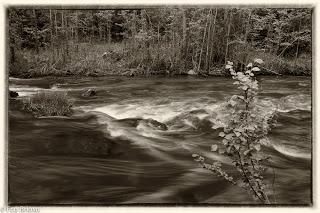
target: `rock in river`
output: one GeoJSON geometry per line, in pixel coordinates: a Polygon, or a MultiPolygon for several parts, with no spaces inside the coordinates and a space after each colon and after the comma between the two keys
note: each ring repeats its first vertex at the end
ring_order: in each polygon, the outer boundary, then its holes
{"type": "Polygon", "coordinates": [[[9,97],[12,98],[18,97],[19,95],[17,92],[13,91],[9,91],[9,97]]]}
{"type": "Polygon", "coordinates": [[[97,91],[94,89],[91,88],[82,93],[82,96],[85,97],[91,97],[96,95],[97,91]]]}
{"type": "Polygon", "coordinates": [[[197,73],[193,70],[192,69],[188,71],[187,74],[190,75],[197,75],[197,73]]]}

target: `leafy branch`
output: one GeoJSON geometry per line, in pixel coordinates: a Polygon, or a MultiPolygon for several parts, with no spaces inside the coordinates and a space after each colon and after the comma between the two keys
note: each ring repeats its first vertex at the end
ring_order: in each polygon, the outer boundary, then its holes
{"type": "Polygon", "coordinates": [[[231,158],[233,165],[240,174],[240,178],[236,180],[235,178],[228,174],[223,170],[221,162],[214,162],[211,164],[205,162],[205,158],[197,154],[192,155],[201,166],[209,170],[222,177],[233,184],[243,188],[249,192],[254,198],[259,200],[262,204],[271,204],[269,199],[264,181],[263,173],[267,168],[262,164],[271,158],[264,155],[261,150],[261,146],[268,143],[267,135],[275,121],[275,112],[261,113],[262,109],[258,107],[256,97],[259,87],[258,82],[255,78],[255,73],[261,70],[257,67],[264,62],[260,59],[255,59],[253,63],[249,63],[244,72],[236,72],[233,68],[233,63],[228,61],[226,66],[235,81],[233,84],[238,85],[238,89],[241,91],[242,95],[233,95],[228,102],[228,106],[231,110],[231,118],[225,126],[223,131],[218,134],[223,138],[221,144],[213,144],[210,150],[231,158]]]}

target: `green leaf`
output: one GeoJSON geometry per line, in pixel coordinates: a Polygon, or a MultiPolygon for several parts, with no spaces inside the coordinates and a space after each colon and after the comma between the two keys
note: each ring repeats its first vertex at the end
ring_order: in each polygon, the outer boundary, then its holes
{"type": "Polygon", "coordinates": [[[232,100],[229,101],[229,102],[231,106],[234,106],[238,103],[232,100]]]}
{"type": "Polygon", "coordinates": [[[216,145],[212,145],[211,147],[211,151],[214,152],[216,152],[218,150],[218,146],[216,145]]]}
{"type": "Polygon", "coordinates": [[[219,135],[220,137],[224,137],[225,135],[225,133],[224,132],[220,132],[219,135]]]}
{"type": "Polygon", "coordinates": [[[265,145],[269,145],[270,143],[270,142],[267,138],[263,138],[259,140],[259,143],[265,145]]]}
{"type": "Polygon", "coordinates": [[[246,150],[246,152],[245,150],[243,154],[245,155],[248,155],[251,151],[252,150],[246,150]]]}
{"type": "Polygon", "coordinates": [[[260,144],[256,144],[255,146],[254,144],[254,148],[258,151],[260,151],[261,147],[261,145],[260,144]]]}
{"type": "Polygon", "coordinates": [[[228,134],[224,137],[228,140],[232,139],[233,135],[233,133],[229,133],[231,134],[228,134]]]}
{"type": "Polygon", "coordinates": [[[240,139],[242,142],[246,142],[248,140],[246,138],[242,137],[240,137],[240,139]]]}
{"type": "Polygon", "coordinates": [[[240,149],[240,145],[239,144],[235,144],[234,146],[236,150],[239,150],[240,149]]]}
{"type": "Polygon", "coordinates": [[[255,68],[252,68],[252,72],[253,71],[257,72],[261,70],[257,67],[253,67],[255,68]]]}
{"type": "Polygon", "coordinates": [[[223,145],[227,145],[228,144],[228,140],[224,139],[223,138],[222,143],[223,145]]]}
{"type": "Polygon", "coordinates": [[[246,128],[248,130],[254,131],[255,130],[254,126],[251,125],[246,128]]]}
{"type": "Polygon", "coordinates": [[[228,148],[227,146],[226,152],[229,153],[230,153],[231,149],[231,146],[229,146],[228,148]]]}
{"type": "Polygon", "coordinates": [[[247,90],[249,88],[246,86],[242,86],[241,89],[243,90],[247,90]]]}

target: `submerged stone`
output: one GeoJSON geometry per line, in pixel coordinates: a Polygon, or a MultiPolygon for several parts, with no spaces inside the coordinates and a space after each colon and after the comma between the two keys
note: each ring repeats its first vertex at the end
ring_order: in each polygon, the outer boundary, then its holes
{"type": "Polygon", "coordinates": [[[164,131],[168,130],[168,128],[166,124],[156,121],[158,120],[151,119],[148,119],[144,120],[141,121],[147,122],[145,123],[151,127],[164,131]]]}
{"type": "Polygon", "coordinates": [[[92,88],[89,89],[81,94],[83,95],[81,96],[86,97],[91,97],[96,95],[97,93],[98,92],[94,89],[90,89],[92,88]]]}

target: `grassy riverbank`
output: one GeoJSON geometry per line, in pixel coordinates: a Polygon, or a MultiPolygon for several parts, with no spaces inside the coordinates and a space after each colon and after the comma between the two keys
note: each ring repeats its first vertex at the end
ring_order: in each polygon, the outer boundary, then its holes
{"type": "MultiPolygon", "coordinates": [[[[43,49],[38,53],[31,50],[22,50],[17,53],[16,61],[9,66],[9,76],[14,77],[28,78],[48,76],[95,76],[114,75],[137,76],[168,75],[177,75],[186,74],[191,70],[195,70],[192,67],[184,66],[172,60],[173,55],[176,54],[174,48],[167,44],[151,47],[147,50],[142,50],[136,51],[132,44],[124,43],[96,44],[82,44],[71,46],[70,57],[67,61],[60,57],[52,59],[52,51],[43,49]],[[146,51],[150,53],[145,54],[146,51]]],[[[265,62],[263,74],[270,75],[277,73],[284,75],[311,75],[311,58],[306,55],[302,55],[296,59],[287,59],[282,57],[278,57],[272,54],[257,51],[249,54],[248,61],[253,61],[254,58],[260,58],[265,62]]],[[[194,71],[200,75],[220,76],[227,75],[223,64],[217,64],[208,71],[198,70],[194,71]]]]}

